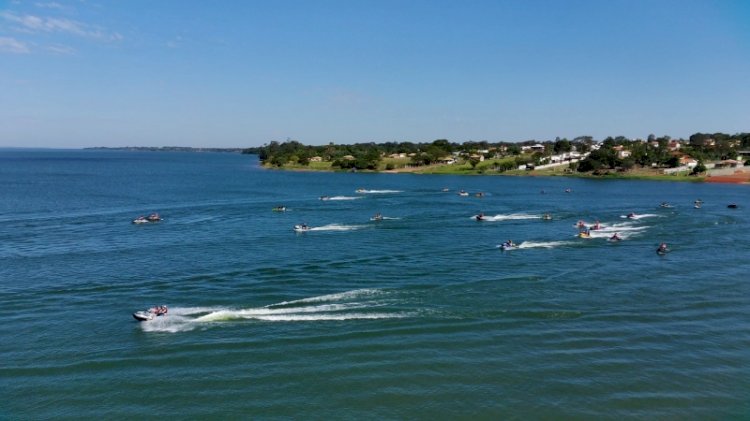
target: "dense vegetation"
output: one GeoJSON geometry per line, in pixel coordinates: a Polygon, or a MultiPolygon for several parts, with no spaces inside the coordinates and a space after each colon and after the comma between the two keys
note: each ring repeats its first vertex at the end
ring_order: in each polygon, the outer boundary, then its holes
{"type": "Polygon", "coordinates": [[[306,168],[313,161],[330,162],[330,168],[343,170],[354,169],[363,170],[392,169],[394,165],[388,158],[399,157],[401,165],[421,166],[443,163],[453,160],[468,164],[473,168],[486,159],[494,160],[493,169],[500,172],[509,170],[525,164],[539,165],[552,155],[575,151],[582,154],[590,152],[587,158],[571,166],[581,172],[594,172],[611,169],[627,170],[637,166],[646,167],[676,167],[680,165],[680,157],[687,155],[697,160],[701,170],[703,162],[721,159],[736,158],[740,149],[750,149],[750,133],[730,135],[719,133],[710,134],[696,133],[687,140],[680,139],[680,149],[675,149],[673,140],[669,136],[657,137],[650,135],[647,140],[631,140],[621,136],[605,138],[600,144],[590,136],[582,136],[571,140],[558,138],[554,141],[537,142],[532,140],[518,143],[506,142],[468,141],[461,144],[442,139],[427,143],[400,142],[366,143],[337,145],[332,143],[320,146],[305,145],[295,140],[288,140],[284,142],[273,141],[261,147],[247,149],[242,152],[258,154],[264,165],[275,167],[297,166],[306,168]],[[622,154],[620,150],[627,150],[629,154],[622,154]],[[383,160],[389,162],[383,166],[383,160]]]}
{"type": "Polygon", "coordinates": [[[657,138],[651,134],[646,142],[638,140],[634,141],[621,137],[614,138],[610,137],[606,138],[599,149],[592,151],[590,155],[578,164],[577,171],[584,172],[617,169],[627,170],[637,166],[646,167],[650,166],[674,168],[680,166],[680,157],[685,156],[691,157],[699,163],[693,171],[698,172],[705,171],[704,162],[737,158],[739,150],[750,148],[750,133],[746,133],[731,135],[721,133],[709,134],[697,133],[689,137],[689,141],[679,140],[679,148],[675,148],[669,135],[657,138]],[[621,156],[619,150],[625,150],[629,152],[628,156],[621,156]]]}

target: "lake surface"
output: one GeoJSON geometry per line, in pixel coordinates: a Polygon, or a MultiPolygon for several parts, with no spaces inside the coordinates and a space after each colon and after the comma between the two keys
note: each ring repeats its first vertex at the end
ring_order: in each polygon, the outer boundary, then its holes
{"type": "Polygon", "coordinates": [[[233,154],[59,150],[0,150],[0,419],[89,418],[116,419],[154,418],[359,419],[733,419],[750,417],[750,190],[748,186],[637,181],[604,181],[561,178],[446,176],[283,172],[260,169],[257,157],[233,154]],[[140,324],[130,314],[160,303],[170,306],[168,315],[140,324]],[[603,224],[589,239],[576,238],[578,220],[603,224]],[[134,217],[159,211],[163,222],[134,225],[134,217]],[[520,248],[503,252],[497,247],[510,238],[520,248]],[[313,230],[295,234],[293,225],[306,222],[313,230]],[[661,241],[672,250],[662,257],[654,252],[661,241]],[[617,231],[624,241],[607,241],[617,231]],[[369,220],[378,211],[385,220],[369,220]],[[472,218],[483,211],[486,222],[472,218]],[[287,212],[271,211],[283,203],[287,212]]]}

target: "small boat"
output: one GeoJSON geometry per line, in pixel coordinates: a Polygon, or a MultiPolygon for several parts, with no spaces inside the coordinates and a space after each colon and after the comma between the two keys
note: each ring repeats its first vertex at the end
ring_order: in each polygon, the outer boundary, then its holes
{"type": "Polygon", "coordinates": [[[462,190],[458,192],[458,195],[461,196],[469,196],[469,193],[463,190],[462,190]]]}
{"type": "Polygon", "coordinates": [[[477,221],[481,221],[485,220],[485,217],[483,213],[481,213],[477,215],[476,214],[475,218],[477,221]]]}
{"type": "Polygon", "coordinates": [[[549,213],[545,213],[542,217],[543,220],[551,220],[553,219],[551,215],[549,213]]]}
{"type": "Polygon", "coordinates": [[[626,216],[628,220],[629,219],[637,219],[637,218],[636,214],[635,214],[631,212],[632,213],[630,213],[626,216]]]}
{"type": "Polygon", "coordinates": [[[134,318],[139,321],[147,321],[151,320],[156,317],[167,315],[168,309],[166,305],[162,305],[160,306],[156,306],[151,308],[147,310],[138,311],[132,314],[134,318]]]}
{"type": "Polygon", "coordinates": [[[727,205],[727,207],[733,209],[737,209],[738,207],[738,205],[734,203],[727,205]]]}
{"type": "Polygon", "coordinates": [[[671,208],[674,207],[670,204],[666,202],[662,202],[660,205],[661,208],[671,208]]]}
{"type": "Polygon", "coordinates": [[[383,218],[382,214],[378,213],[377,213],[372,217],[369,219],[372,221],[379,221],[383,220],[383,218]]]}
{"type": "Polygon", "coordinates": [[[368,191],[363,188],[359,188],[354,192],[359,193],[365,193],[368,191]]]}
{"type": "Polygon", "coordinates": [[[483,197],[484,197],[484,193],[483,192],[479,192],[475,194],[475,196],[480,198],[483,197]]]}
{"type": "Polygon", "coordinates": [[[507,241],[500,245],[501,250],[506,251],[506,250],[510,250],[518,248],[518,245],[514,243],[511,241],[507,241]]]}
{"type": "Polygon", "coordinates": [[[323,201],[331,200],[330,199],[330,197],[328,196],[320,196],[319,199],[323,201]]]}
{"type": "Polygon", "coordinates": [[[616,233],[608,239],[609,241],[614,242],[618,242],[622,240],[622,238],[617,234],[619,233],[616,233]]]}
{"type": "Polygon", "coordinates": [[[284,206],[277,206],[273,208],[272,211],[277,212],[284,212],[288,209],[284,206]]]}
{"type": "Polygon", "coordinates": [[[579,238],[589,238],[591,237],[590,233],[583,231],[581,232],[579,232],[578,235],[579,238]]]}
{"type": "Polygon", "coordinates": [[[132,223],[135,224],[145,224],[151,222],[144,216],[139,216],[139,217],[133,220],[132,223]]]}
{"type": "Polygon", "coordinates": [[[293,229],[297,232],[305,232],[310,230],[311,229],[308,225],[304,224],[297,224],[299,225],[295,225],[293,229]]]}
{"type": "Polygon", "coordinates": [[[140,216],[132,221],[133,224],[141,224],[157,222],[162,221],[162,219],[159,215],[158,213],[153,213],[148,216],[140,216]]]}

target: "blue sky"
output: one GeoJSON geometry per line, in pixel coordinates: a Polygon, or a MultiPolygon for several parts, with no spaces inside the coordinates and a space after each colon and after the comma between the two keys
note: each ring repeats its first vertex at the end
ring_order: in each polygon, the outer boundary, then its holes
{"type": "Polygon", "coordinates": [[[252,146],[290,138],[309,144],[403,141],[426,142],[434,139],[507,141],[542,140],[583,135],[645,137],[650,134],[686,137],[695,132],[750,132],[750,1],[635,0],[499,1],[380,0],[260,1],[10,1],[0,2],[0,146],[25,147],[152,146],[171,145],[225,147],[252,146]]]}

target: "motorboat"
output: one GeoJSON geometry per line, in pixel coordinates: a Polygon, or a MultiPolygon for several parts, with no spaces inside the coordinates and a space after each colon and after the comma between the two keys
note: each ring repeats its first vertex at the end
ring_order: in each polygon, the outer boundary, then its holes
{"type": "Polygon", "coordinates": [[[369,219],[372,221],[382,221],[384,219],[382,215],[383,214],[377,213],[372,217],[369,219]]]}
{"type": "Polygon", "coordinates": [[[519,246],[511,241],[507,241],[503,243],[502,243],[500,247],[502,251],[511,250],[517,248],[519,246]]]}
{"type": "Polygon", "coordinates": [[[277,212],[284,212],[288,209],[284,206],[277,206],[273,208],[272,211],[277,212]]]}
{"type": "Polygon", "coordinates": [[[148,321],[154,319],[155,317],[167,315],[168,309],[166,305],[161,305],[157,306],[147,309],[149,310],[144,310],[133,313],[134,318],[139,321],[148,321]]]}
{"type": "Polygon", "coordinates": [[[298,224],[293,227],[294,231],[299,232],[305,232],[310,230],[311,229],[308,225],[304,224],[298,224]]]}
{"type": "Polygon", "coordinates": [[[636,214],[631,212],[627,216],[628,219],[637,219],[637,218],[636,214]]]}
{"type": "Polygon", "coordinates": [[[543,220],[551,220],[553,219],[551,215],[549,213],[545,213],[542,217],[543,220]]]}
{"type": "Polygon", "coordinates": [[[738,205],[734,203],[730,203],[732,204],[727,205],[727,207],[733,209],[737,209],[738,207],[738,205]]]}
{"type": "Polygon", "coordinates": [[[585,231],[581,231],[583,232],[579,232],[578,235],[579,238],[589,238],[591,237],[590,233],[589,233],[585,231]]]}
{"type": "Polygon", "coordinates": [[[158,213],[153,213],[147,216],[140,216],[132,221],[133,224],[143,224],[157,222],[162,221],[162,219],[159,215],[158,213]]]}
{"type": "Polygon", "coordinates": [[[481,221],[485,220],[485,217],[483,213],[481,213],[477,215],[476,214],[475,218],[477,221],[481,221]]]}
{"type": "Polygon", "coordinates": [[[662,202],[660,205],[661,208],[671,208],[674,207],[670,204],[666,202],[662,202]]]}
{"type": "Polygon", "coordinates": [[[469,196],[469,193],[463,190],[462,190],[458,192],[458,195],[461,196],[469,196]]]}

